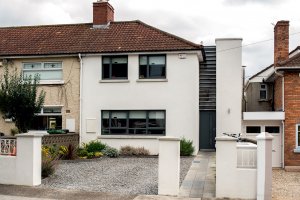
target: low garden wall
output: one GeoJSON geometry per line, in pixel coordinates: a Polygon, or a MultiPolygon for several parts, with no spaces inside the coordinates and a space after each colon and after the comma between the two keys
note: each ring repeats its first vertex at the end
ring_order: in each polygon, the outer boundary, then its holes
{"type": "Polygon", "coordinates": [[[44,135],[42,139],[42,145],[49,146],[55,145],[60,146],[69,146],[70,144],[76,147],[79,145],[79,134],[54,134],[50,135],[44,135]]]}

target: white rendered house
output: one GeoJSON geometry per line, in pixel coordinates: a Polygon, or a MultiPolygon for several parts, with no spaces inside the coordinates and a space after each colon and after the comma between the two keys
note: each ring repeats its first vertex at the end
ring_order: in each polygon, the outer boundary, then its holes
{"type": "Polygon", "coordinates": [[[106,22],[110,19],[102,19],[98,25],[95,19],[98,9],[106,8],[113,13],[113,9],[108,2],[94,2],[94,28],[104,36],[102,53],[81,54],[81,142],[86,142],[97,139],[117,148],[127,145],[144,147],[150,150],[151,154],[158,154],[158,144],[157,137],[166,136],[184,137],[193,141],[197,153],[199,144],[199,64],[203,59],[203,51],[201,46],[169,34],[138,21],[124,22],[106,22]]]}

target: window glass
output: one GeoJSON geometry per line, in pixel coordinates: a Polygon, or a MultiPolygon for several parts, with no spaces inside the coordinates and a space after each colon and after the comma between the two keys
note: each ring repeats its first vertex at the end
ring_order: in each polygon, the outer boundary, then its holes
{"type": "Polygon", "coordinates": [[[247,126],[246,129],[246,133],[261,133],[261,127],[259,126],[247,126]]]}
{"type": "Polygon", "coordinates": [[[129,114],[129,128],[146,128],[146,111],[130,111],[129,114]]]}
{"type": "Polygon", "coordinates": [[[141,79],[150,78],[165,78],[166,76],[166,56],[164,55],[154,56],[156,55],[149,55],[145,56],[140,56],[140,60],[139,77],[141,79]]]}
{"type": "Polygon", "coordinates": [[[147,65],[147,56],[141,56],[140,59],[140,65],[147,65]]]}
{"type": "Polygon", "coordinates": [[[165,67],[163,66],[150,66],[149,71],[149,76],[152,77],[165,77],[165,67]]]}
{"type": "Polygon", "coordinates": [[[102,111],[102,134],[113,134],[117,135],[128,134],[151,134],[160,135],[165,134],[165,111],[144,111],[138,110],[136,111],[102,111]]]}
{"type": "Polygon", "coordinates": [[[44,107],[43,109],[43,113],[61,113],[61,107],[44,107]]]}
{"type": "Polygon", "coordinates": [[[298,125],[298,131],[297,135],[298,141],[297,140],[298,144],[297,142],[298,149],[300,146],[300,125],[298,125]]]}
{"type": "Polygon", "coordinates": [[[24,63],[23,66],[23,75],[24,79],[28,78],[31,76],[32,80],[35,76],[35,75],[39,75],[40,80],[62,80],[63,78],[62,67],[62,63],[58,62],[54,63],[24,63]]]}
{"type": "Polygon", "coordinates": [[[62,129],[62,116],[46,116],[42,115],[44,116],[34,116],[32,121],[31,123],[30,130],[41,130],[58,129],[62,129]]]}
{"type": "Polygon", "coordinates": [[[266,126],[265,129],[266,132],[271,133],[280,133],[280,127],[278,126],[266,126]]]}
{"type": "Polygon", "coordinates": [[[127,125],[127,113],[125,112],[112,112],[111,115],[111,127],[126,127],[127,125]]]}
{"type": "Polygon", "coordinates": [[[266,96],[267,92],[265,91],[260,91],[260,99],[266,99],[267,98],[267,94],[266,96]]]}
{"type": "Polygon", "coordinates": [[[23,67],[23,69],[41,69],[42,65],[41,67],[41,63],[25,63],[23,67]]]}
{"type": "Polygon", "coordinates": [[[149,59],[149,64],[152,65],[165,65],[165,56],[150,56],[149,59]]]}
{"type": "Polygon", "coordinates": [[[62,63],[45,63],[44,66],[45,69],[53,69],[62,68],[62,63]]]}
{"type": "Polygon", "coordinates": [[[165,123],[165,122],[164,118],[165,120],[164,112],[160,111],[150,111],[149,114],[149,127],[164,127],[165,123]]]}
{"type": "Polygon", "coordinates": [[[119,57],[103,57],[102,62],[102,79],[127,79],[128,77],[128,58],[123,56],[119,57]]]}

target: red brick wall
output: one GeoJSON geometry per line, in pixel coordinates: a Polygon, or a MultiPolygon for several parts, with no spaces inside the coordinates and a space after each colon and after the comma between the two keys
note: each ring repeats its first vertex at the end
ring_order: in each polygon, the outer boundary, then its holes
{"type": "Polygon", "coordinates": [[[274,81],[274,107],[275,111],[281,111],[283,110],[282,105],[282,79],[283,78],[279,77],[274,81]]]}
{"type": "Polygon", "coordinates": [[[283,61],[289,58],[289,21],[278,21],[274,29],[274,65],[276,66],[278,62],[283,61]]]}
{"type": "Polygon", "coordinates": [[[285,110],[285,122],[284,155],[284,160],[285,166],[300,166],[300,155],[293,152],[296,146],[296,124],[300,124],[300,80],[299,73],[295,72],[285,72],[284,77],[284,94],[285,100],[284,104],[285,110]]]}
{"type": "Polygon", "coordinates": [[[95,2],[93,5],[93,25],[105,25],[110,22],[113,22],[114,20],[114,10],[112,6],[109,3],[105,2],[95,2]]]}

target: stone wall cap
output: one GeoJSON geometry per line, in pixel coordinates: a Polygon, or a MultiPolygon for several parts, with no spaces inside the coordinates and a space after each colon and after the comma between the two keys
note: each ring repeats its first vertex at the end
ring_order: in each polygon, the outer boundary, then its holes
{"type": "Polygon", "coordinates": [[[225,136],[220,136],[216,137],[216,141],[235,141],[235,142],[239,140],[236,138],[224,135],[225,136]]]}
{"type": "Polygon", "coordinates": [[[43,137],[45,134],[44,133],[33,132],[29,133],[17,134],[16,137],[43,137]]]}
{"type": "Polygon", "coordinates": [[[242,38],[216,38],[215,41],[225,41],[238,40],[242,41],[244,39],[242,38]]]}
{"type": "Polygon", "coordinates": [[[267,132],[263,132],[257,136],[256,137],[257,140],[273,140],[274,137],[270,134],[267,132]]]}
{"type": "Polygon", "coordinates": [[[168,136],[164,137],[157,138],[160,140],[158,141],[180,141],[180,138],[168,136]]]}
{"type": "Polygon", "coordinates": [[[96,138],[101,139],[158,139],[162,136],[144,136],[140,135],[142,136],[132,135],[101,135],[96,138]]]}

